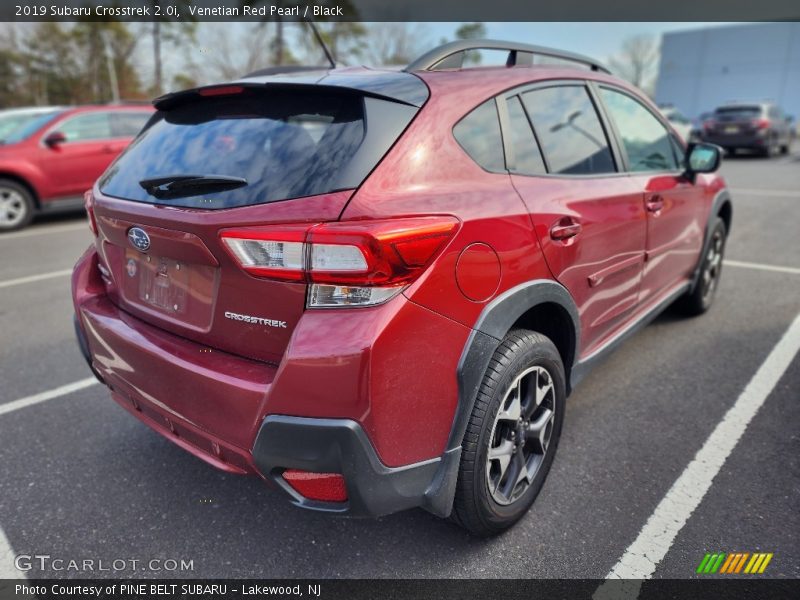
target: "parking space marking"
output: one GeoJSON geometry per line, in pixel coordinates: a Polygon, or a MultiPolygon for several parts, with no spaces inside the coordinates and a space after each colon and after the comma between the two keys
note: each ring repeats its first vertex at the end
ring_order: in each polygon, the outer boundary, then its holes
{"type": "Polygon", "coordinates": [[[29,396],[0,405],[0,416],[23,408],[63,396],[92,386],[99,383],[97,379],[93,377],[89,377],[54,389],[29,396]]]}
{"type": "Polygon", "coordinates": [[[742,268],[775,272],[791,274],[800,274],[800,268],[782,266],[747,262],[731,260],[726,259],[723,263],[727,266],[742,268]]]}
{"type": "Polygon", "coordinates": [[[800,192],[788,190],[762,189],[740,189],[731,189],[732,194],[738,194],[758,196],[771,197],[800,198],[800,192]]]}
{"type": "Polygon", "coordinates": [[[670,549],[676,537],[700,503],[725,462],[744,433],[748,425],[791,363],[800,348],[800,314],[798,314],[737,399],[653,512],[635,540],[607,575],[606,580],[627,579],[639,580],[622,589],[611,580],[600,586],[594,596],[595,599],[606,598],[613,594],[615,598],[634,598],[638,595],[642,580],[650,578],[661,561],[670,549]]]}
{"type": "Polygon", "coordinates": [[[71,269],[66,269],[42,274],[23,277],[0,282],[0,288],[8,287],[45,280],[58,277],[62,277],[70,274],[74,271],[71,269]]]}
{"type": "Polygon", "coordinates": [[[7,579],[25,579],[25,573],[14,568],[14,561],[15,555],[5,534],[0,527],[0,580],[7,579]]]}
{"type": "Polygon", "coordinates": [[[68,225],[37,228],[24,231],[4,234],[0,235],[0,241],[8,240],[47,234],[74,231],[84,229],[88,231],[88,224],[81,222],[83,223],[68,225]]]}

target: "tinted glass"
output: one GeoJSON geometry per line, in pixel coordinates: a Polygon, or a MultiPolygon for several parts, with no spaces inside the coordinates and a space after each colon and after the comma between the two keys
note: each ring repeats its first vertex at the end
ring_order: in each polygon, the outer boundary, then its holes
{"type": "Polygon", "coordinates": [[[514,97],[507,102],[509,115],[510,131],[514,154],[514,172],[529,175],[536,175],[546,173],[546,171],[540,151],[529,122],[521,103],[519,97],[514,97]]]}
{"type": "Polygon", "coordinates": [[[40,113],[23,117],[9,117],[7,121],[0,122],[0,140],[6,144],[19,142],[26,139],[59,115],[60,111],[45,113],[40,113]]]}
{"type": "Polygon", "coordinates": [[[630,171],[650,171],[673,170],[678,168],[668,129],[642,104],[626,94],[603,88],[601,95],[610,115],[616,126],[627,153],[630,171]]]}
{"type": "Polygon", "coordinates": [[[581,86],[561,86],[527,92],[521,97],[531,118],[548,165],[549,172],[556,174],[602,174],[616,171],[614,163],[603,128],[586,89],[581,86]]]}
{"type": "Polygon", "coordinates": [[[133,137],[138,134],[151,116],[151,112],[139,111],[137,112],[116,112],[111,114],[111,124],[112,134],[116,137],[133,137]]]}
{"type": "Polygon", "coordinates": [[[160,201],[146,192],[140,184],[141,180],[176,175],[218,175],[246,179],[247,185],[235,189],[204,194],[198,189],[195,195],[166,200],[169,205],[215,209],[257,204],[330,192],[338,174],[353,156],[364,136],[364,105],[361,97],[349,94],[293,92],[275,90],[268,93],[250,92],[235,96],[213,97],[179,106],[159,114],[159,118],[137,137],[101,180],[101,189],[106,194],[127,199],[155,203],[160,201]]]}
{"type": "Polygon", "coordinates": [[[728,107],[722,107],[715,110],[715,115],[725,120],[750,119],[758,118],[762,115],[762,110],[760,106],[732,106],[728,107]]]}
{"type": "Polygon", "coordinates": [[[66,120],[58,126],[57,130],[64,134],[68,143],[111,138],[112,137],[109,114],[105,112],[93,112],[91,113],[82,114],[66,120]]]}
{"type": "Polygon", "coordinates": [[[490,99],[475,109],[465,117],[454,127],[453,132],[455,138],[472,159],[486,170],[498,172],[505,170],[505,160],[499,119],[494,99],[490,99]]]}

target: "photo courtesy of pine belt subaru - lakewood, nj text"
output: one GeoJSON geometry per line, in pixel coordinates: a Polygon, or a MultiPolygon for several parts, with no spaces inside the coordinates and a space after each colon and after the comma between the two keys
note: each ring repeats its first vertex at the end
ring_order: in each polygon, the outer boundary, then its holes
{"type": "Polygon", "coordinates": [[[166,95],[155,101],[156,112],[139,135],[85,197],[95,242],[77,263],[72,280],[77,335],[86,360],[120,406],[181,447],[226,472],[259,475],[299,507],[338,514],[378,516],[419,506],[483,536],[503,531],[523,516],[537,496],[551,467],[561,433],[567,395],[600,358],[673,302],[693,316],[708,310],[718,285],[733,208],[718,169],[720,148],[702,143],[686,146],[652,102],[589,58],[526,44],[471,39],[434,48],[401,71],[361,68],[270,68],[240,80],[166,95]],[[464,55],[481,48],[508,53],[506,66],[463,68],[464,55]]]}

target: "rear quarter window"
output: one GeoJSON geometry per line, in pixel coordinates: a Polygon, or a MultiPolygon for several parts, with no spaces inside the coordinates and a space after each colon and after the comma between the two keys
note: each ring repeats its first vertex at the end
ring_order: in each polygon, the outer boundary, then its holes
{"type": "Polygon", "coordinates": [[[505,159],[500,124],[495,99],[490,99],[477,107],[457,123],[453,130],[454,137],[469,156],[479,165],[486,170],[493,172],[505,172],[505,159]]]}

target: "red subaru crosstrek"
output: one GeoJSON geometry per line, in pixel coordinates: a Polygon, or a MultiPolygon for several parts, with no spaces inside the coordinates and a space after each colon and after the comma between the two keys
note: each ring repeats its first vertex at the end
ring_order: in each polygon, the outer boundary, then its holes
{"type": "Polygon", "coordinates": [[[22,228],[30,223],[36,213],[51,213],[83,208],[83,194],[139,132],[153,113],[152,106],[122,105],[59,107],[22,111],[4,128],[0,138],[0,232],[22,228]]]}
{"type": "Polygon", "coordinates": [[[693,315],[708,309],[716,291],[732,206],[722,178],[713,174],[720,161],[719,147],[703,144],[686,147],[649,99],[587,58],[532,46],[482,40],[442,45],[400,72],[357,68],[251,76],[236,82],[189,90],[158,98],[156,116],[86,196],[96,242],[76,265],[72,280],[78,340],[93,371],[126,410],[175,443],[223,471],[261,476],[300,508],[373,517],[417,506],[454,519],[474,533],[489,534],[506,529],[525,513],[543,485],[559,441],[568,393],[600,358],[675,300],[693,315]],[[485,48],[508,51],[508,67],[461,69],[464,53],[485,48]],[[533,65],[537,54],[557,58],[561,65],[533,65]]]}

